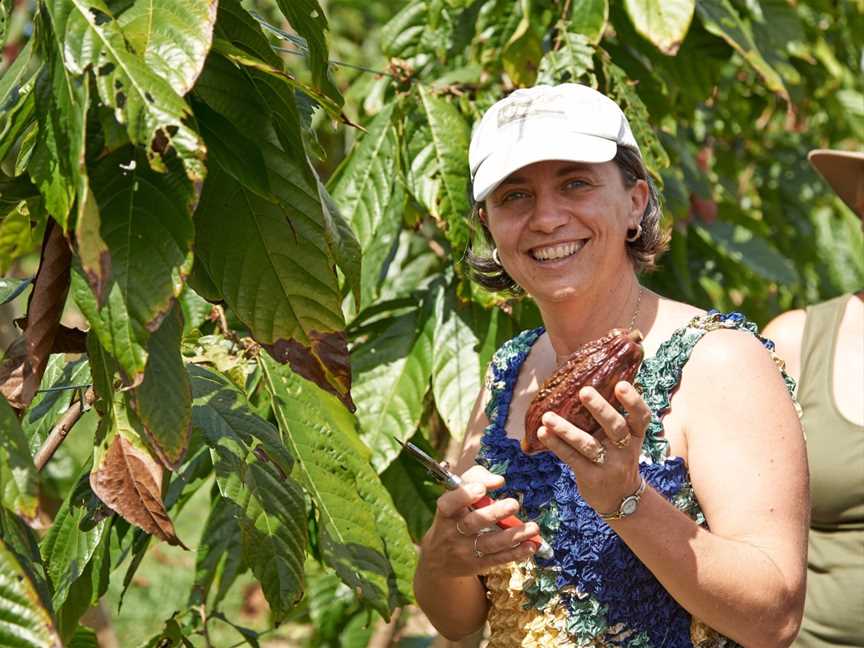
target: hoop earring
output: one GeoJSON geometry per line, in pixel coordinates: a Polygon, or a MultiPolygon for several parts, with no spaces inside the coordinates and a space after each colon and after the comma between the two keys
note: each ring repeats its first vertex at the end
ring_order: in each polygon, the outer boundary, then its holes
{"type": "Polygon", "coordinates": [[[630,234],[631,231],[634,231],[630,228],[628,228],[627,233],[628,234],[625,240],[630,243],[637,241],[641,237],[642,233],[642,226],[640,222],[635,229],[635,234],[630,234]]]}
{"type": "Polygon", "coordinates": [[[499,266],[503,267],[503,264],[501,263],[497,247],[493,248],[492,254],[491,254],[493,262],[499,266]]]}

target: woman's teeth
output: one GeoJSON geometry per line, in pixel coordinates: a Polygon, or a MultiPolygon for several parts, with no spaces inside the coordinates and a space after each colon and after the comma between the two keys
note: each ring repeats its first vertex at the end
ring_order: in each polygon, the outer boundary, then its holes
{"type": "Polygon", "coordinates": [[[532,256],[537,260],[545,261],[558,259],[570,256],[574,254],[581,248],[581,244],[572,242],[569,243],[546,247],[532,250],[532,256]]]}

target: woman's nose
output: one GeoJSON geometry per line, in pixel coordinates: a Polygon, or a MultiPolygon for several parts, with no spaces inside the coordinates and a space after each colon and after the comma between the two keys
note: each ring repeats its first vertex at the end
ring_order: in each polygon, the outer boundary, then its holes
{"type": "Polygon", "coordinates": [[[561,202],[556,196],[538,192],[535,196],[534,207],[530,221],[531,228],[544,233],[549,233],[568,222],[569,216],[566,205],[561,202]]]}

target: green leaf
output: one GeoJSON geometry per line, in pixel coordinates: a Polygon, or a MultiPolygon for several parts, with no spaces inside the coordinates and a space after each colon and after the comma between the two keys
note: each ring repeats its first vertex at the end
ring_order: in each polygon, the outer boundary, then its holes
{"type": "Polygon", "coordinates": [[[19,206],[4,217],[0,224],[0,272],[6,272],[13,262],[26,253],[32,251],[40,241],[34,236],[35,233],[31,225],[30,211],[26,203],[22,202],[19,206]]]}
{"type": "Polygon", "coordinates": [[[58,34],[51,28],[52,41],[45,55],[45,65],[36,81],[35,96],[39,127],[34,148],[28,166],[30,174],[44,197],[46,210],[66,229],[68,216],[76,196],[83,196],[87,188],[87,178],[85,165],[86,133],[86,115],[89,103],[89,83],[70,74],[64,65],[62,54],[64,45],[58,34]]]}
{"type": "Polygon", "coordinates": [[[76,629],[71,641],[67,644],[67,648],[99,648],[96,632],[92,629],[85,626],[80,626],[76,629]]]}
{"type": "Polygon", "coordinates": [[[799,283],[798,275],[792,262],[780,253],[767,241],[744,227],[721,221],[694,227],[700,236],[710,244],[717,246],[719,250],[730,258],[742,264],[769,281],[774,281],[784,285],[793,285],[799,283]]]}
{"type": "Polygon", "coordinates": [[[64,354],[51,354],[40,384],[41,391],[62,386],[82,385],[81,391],[72,389],[53,391],[42,391],[36,394],[30,405],[21,418],[21,427],[29,443],[30,452],[34,455],[44,442],[61,416],[75,399],[79,397],[90,381],[89,363],[85,360],[71,362],[67,360],[64,354]]]}
{"type": "Polygon", "coordinates": [[[218,12],[214,35],[250,53],[273,66],[281,66],[282,62],[279,56],[273,49],[268,39],[262,30],[260,22],[254,18],[250,14],[241,4],[240,0],[221,0],[218,4],[218,12]]]}
{"type": "Polygon", "coordinates": [[[339,91],[328,76],[328,52],[325,33],[328,27],[326,16],[317,0],[276,0],[277,4],[296,32],[306,40],[309,53],[313,82],[318,87],[332,100],[341,105],[343,100],[339,91]]]}
{"type": "Polygon", "coordinates": [[[191,431],[191,388],[180,350],[180,345],[183,329],[183,321],[180,306],[175,304],[158,329],[148,340],[148,358],[143,381],[134,391],[133,402],[151,446],[165,466],[175,471],[179,468],[188,448],[191,431]]]}
{"type": "Polygon", "coordinates": [[[703,25],[708,32],[721,38],[725,41],[749,63],[763,79],[769,89],[789,101],[788,92],[779,74],[765,60],[747,26],[732,5],[728,0],[699,0],[696,5],[696,10],[703,25]]]}
{"type": "Polygon", "coordinates": [[[204,180],[205,168],[203,162],[205,154],[203,143],[197,133],[184,123],[191,113],[180,95],[140,57],[129,50],[123,30],[102,0],[47,0],[45,4],[62,49],[66,69],[74,75],[82,76],[90,69],[95,76],[97,91],[102,102],[114,109],[115,119],[125,125],[130,139],[134,144],[145,149],[150,166],[157,171],[167,171],[169,159],[176,154],[180,158],[188,178],[196,185],[204,180]]]}
{"type": "Polygon", "coordinates": [[[189,606],[206,604],[212,586],[217,584],[217,592],[209,607],[217,608],[238,575],[246,569],[242,556],[241,530],[239,524],[242,510],[230,500],[215,496],[197,550],[194,582],[190,593],[189,606]]]}
{"type": "Polygon", "coordinates": [[[396,440],[405,441],[413,435],[422,417],[425,396],[432,376],[435,320],[433,311],[428,306],[395,318],[385,331],[352,350],[353,394],[358,406],[357,413],[363,439],[373,451],[372,464],[380,474],[402,450],[396,440]]]}
{"type": "Polygon", "coordinates": [[[560,48],[548,51],[540,61],[537,80],[538,84],[554,85],[560,83],[582,83],[596,87],[596,79],[594,75],[594,64],[593,60],[594,48],[587,37],[579,33],[565,31],[560,34],[560,48]]]}
{"type": "Polygon", "coordinates": [[[4,610],[0,624],[0,645],[16,648],[61,648],[62,644],[56,630],[50,613],[40,598],[29,573],[20,563],[16,555],[11,551],[0,537],[0,610],[4,610]]]}
{"type": "Polygon", "coordinates": [[[146,65],[167,81],[178,95],[183,96],[191,89],[201,71],[211,44],[213,28],[217,15],[217,3],[212,0],[160,0],[156,2],[151,0],[147,2],[136,2],[118,18],[118,23],[126,39],[146,65]]]}
{"type": "Polygon", "coordinates": [[[306,536],[306,510],[302,491],[297,483],[289,477],[293,460],[271,425],[251,413],[244,394],[223,377],[198,367],[191,367],[195,400],[193,418],[204,434],[205,439],[212,452],[217,481],[221,494],[235,504],[243,545],[244,562],[248,565],[261,583],[266,598],[277,621],[281,621],[302,595],[306,536]]]}
{"type": "MultiPolygon", "coordinates": [[[[474,405],[482,386],[482,370],[477,352],[480,345],[480,335],[486,332],[475,330],[472,320],[473,314],[471,305],[460,305],[453,291],[439,285],[436,300],[435,329],[433,339],[432,389],[437,409],[454,439],[461,440],[467,428],[474,405]]],[[[488,328],[488,314],[485,321],[488,328]]]]}
{"type": "Polygon", "coordinates": [[[325,239],[328,245],[328,250],[345,277],[345,281],[355,298],[355,303],[360,300],[361,292],[362,261],[360,244],[354,231],[333,200],[323,183],[318,180],[316,183],[321,201],[325,227],[325,239]]]}
{"type": "Polygon", "coordinates": [[[696,4],[696,0],[625,0],[625,8],[638,33],[650,41],[663,53],[672,56],[677,53],[687,33],[692,19],[696,4]]]}
{"type": "Polygon", "coordinates": [[[22,517],[31,520],[35,518],[38,507],[39,480],[27,442],[15,413],[4,398],[0,397],[0,504],[22,517]]]}
{"type": "Polygon", "coordinates": [[[34,93],[35,81],[41,70],[43,64],[34,65],[34,39],[30,39],[13,62],[0,77],[0,160],[4,159],[15,144],[20,136],[34,121],[35,103],[34,93]]]}
{"type": "Polygon", "coordinates": [[[193,228],[190,212],[194,198],[182,173],[155,173],[144,164],[141,153],[122,149],[101,160],[91,172],[92,183],[101,216],[100,234],[110,253],[111,277],[104,290],[106,296],[104,305],[99,304],[96,296],[78,272],[73,273],[73,293],[78,304],[106,349],[119,363],[131,384],[141,381],[147,360],[147,342],[152,331],[156,330],[182,288],[183,279],[190,269],[193,228]]]}
{"type": "Polygon", "coordinates": [[[391,123],[394,113],[395,104],[390,103],[369,124],[367,133],[361,138],[329,186],[335,203],[348,220],[356,234],[363,257],[363,265],[361,283],[361,296],[359,310],[370,304],[375,298],[380,281],[381,265],[394,244],[400,225],[400,215],[393,210],[394,205],[401,207],[404,202],[404,195],[397,180],[398,166],[398,144],[395,131],[391,123]]]}
{"type": "Polygon", "coordinates": [[[600,44],[609,16],[609,0],[573,0],[567,32],[583,35],[588,42],[594,45],[600,44]]]}
{"type": "Polygon", "coordinates": [[[603,61],[603,69],[607,85],[607,94],[616,101],[627,116],[635,138],[639,144],[642,156],[648,169],[655,179],[659,180],[661,170],[669,166],[669,158],[653,127],[656,121],[652,120],[646,107],[636,90],[635,84],[629,80],[625,72],[605,57],[603,61]]]}
{"type": "MultiPolygon", "coordinates": [[[[392,496],[395,506],[404,519],[413,541],[418,544],[431,525],[436,511],[437,498],[441,495],[441,487],[432,481],[427,470],[415,459],[403,452],[387,468],[381,475],[382,482],[392,496]]],[[[423,445],[422,435],[418,434],[411,438],[413,443],[423,445]]],[[[423,448],[432,454],[431,449],[423,448]]]]}
{"type": "Polygon", "coordinates": [[[388,619],[391,610],[411,599],[411,584],[417,557],[404,522],[396,511],[388,494],[369,463],[369,451],[357,436],[355,419],[335,398],[262,355],[260,359],[273,400],[273,407],[283,437],[297,459],[295,474],[311,495],[319,514],[319,539],[324,559],[351,588],[359,588],[364,600],[388,619]]]}
{"type": "Polygon", "coordinates": [[[89,485],[89,464],[78,482],[65,500],[56,515],[47,535],[41,543],[40,549],[47,566],[47,573],[53,585],[54,590],[52,604],[58,611],[65,603],[71,587],[83,574],[101,541],[106,530],[110,528],[108,520],[103,518],[94,523],[99,516],[97,511],[99,504],[89,485]]]}
{"type": "Polygon", "coordinates": [[[537,76],[538,64],[543,55],[542,41],[531,21],[532,0],[520,0],[521,14],[520,22],[501,53],[501,62],[506,73],[517,87],[528,87],[534,85],[537,76]]]}
{"type": "Polygon", "coordinates": [[[468,244],[469,230],[467,219],[471,208],[468,196],[468,167],[467,156],[470,134],[468,125],[455,106],[445,99],[435,96],[424,85],[418,85],[423,120],[411,135],[408,143],[410,162],[407,180],[409,189],[415,197],[443,227],[456,257],[461,257],[468,244]]]}

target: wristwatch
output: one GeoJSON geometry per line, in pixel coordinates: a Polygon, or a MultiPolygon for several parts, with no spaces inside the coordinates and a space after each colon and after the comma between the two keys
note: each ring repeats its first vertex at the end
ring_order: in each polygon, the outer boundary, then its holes
{"type": "Polygon", "coordinates": [[[600,517],[605,521],[617,520],[625,518],[636,512],[640,499],[646,488],[646,481],[644,477],[641,477],[641,482],[639,487],[636,492],[631,495],[624,498],[621,502],[617,511],[612,513],[605,514],[599,513],[600,517]]]}

